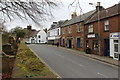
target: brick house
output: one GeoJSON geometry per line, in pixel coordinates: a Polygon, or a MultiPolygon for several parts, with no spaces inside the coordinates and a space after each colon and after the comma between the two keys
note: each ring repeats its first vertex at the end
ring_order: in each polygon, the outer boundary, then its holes
{"type": "Polygon", "coordinates": [[[61,38],[61,44],[60,45],[64,47],[72,48],[82,51],[84,51],[85,46],[84,45],[84,24],[85,20],[87,20],[94,12],[95,14],[95,10],[88,12],[79,16],[77,16],[76,12],[73,12],[72,16],[71,14],[72,19],[68,20],[66,20],[63,24],[61,28],[62,33],[61,38]]]}
{"type": "Polygon", "coordinates": [[[86,47],[85,48],[89,47],[90,49],[91,47],[92,53],[101,55],[104,56],[110,56],[110,33],[119,32],[120,32],[120,12],[117,10],[120,8],[118,8],[120,4],[115,4],[115,5],[106,9],[104,9],[100,11],[99,12],[99,23],[98,20],[98,13],[95,13],[85,24],[85,33],[86,39],[85,43],[86,47]],[[100,51],[101,53],[99,54],[99,40],[100,42],[100,51]],[[98,35],[100,32],[100,38],[98,35]]]}

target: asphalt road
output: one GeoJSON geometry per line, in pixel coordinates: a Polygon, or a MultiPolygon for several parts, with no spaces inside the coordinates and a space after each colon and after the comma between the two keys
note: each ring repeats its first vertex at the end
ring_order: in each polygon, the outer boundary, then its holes
{"type": "Polygon", "coordinates": [[[79,56],[75,54],[74,53],[69,51],[70,50],[55,47],[47,45],[39,44],[30,44],[32,45],[28,45],[45,63],[51,67],[51,69],[55,71],[60,77],[65,78],[118,78],[118,68],[107,65],[96,61],[85,57],[79,56]]]}

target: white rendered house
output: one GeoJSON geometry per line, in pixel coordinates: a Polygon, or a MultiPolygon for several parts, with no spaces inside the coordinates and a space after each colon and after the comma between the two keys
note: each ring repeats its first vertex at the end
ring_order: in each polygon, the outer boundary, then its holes
{"type": "Polygon", "coordinates": [[[46,43],[47,41],[47,34],[43,29],[41,30],[32,32],[30,37],[29,38],[29,43],[35,44],[40,43],[46,43]]]}
{"type": "Polygon", "coordinates": [[[46,43],[47,41],[47,34],[44,30],[40,30],[37,34],[36,39],[36,43],[46,43]]]}

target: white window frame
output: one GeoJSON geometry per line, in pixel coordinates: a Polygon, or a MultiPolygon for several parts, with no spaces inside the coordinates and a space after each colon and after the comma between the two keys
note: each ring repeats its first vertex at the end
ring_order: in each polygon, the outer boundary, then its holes
{"type": "Polygon", "coordinates": [[[109,22],[110,21],[106,20],[104,22],[104,31],[109,31],[109,22]]]}
{"type": "Polygon", "coordinates": [[[62,34],[65,34],[65,28],[66,27],[62,28],[62,34]]]}
{"type": "Polygon", "coordinates": [[[59,29],[57,29],[57,35],[61,34],[59,33],[59,29]]]}
{"type": "Polygon", "coordinates": [[[88,28],[88,33],[93,33],[94,32],[94,28],[93,25],[89,25],[88,28]]]}
{"type": "Polygon", "coordinates": [[[71,27],[72,29],[72,25],[71,25],[69,26],[68,27],[68,33],[70,34],[72,31],[71,27]]]}
{"type": "Polygon", "coordinates": [[[75,25],[77,26],[77,32],[81,32],[81,24],[79,23],[75,25]]]}

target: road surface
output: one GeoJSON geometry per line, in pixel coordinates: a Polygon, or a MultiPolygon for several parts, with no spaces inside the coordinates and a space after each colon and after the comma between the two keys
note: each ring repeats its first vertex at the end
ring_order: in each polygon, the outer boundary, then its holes
{"type": "Polygon", "coordinates": [[[72,52],[69,51],[71,50],[63,49],[58,47],[52,46],[41,44],[30,44],[32,45],[28,45],[45,63],[51,67],[51,69],[55,71],[60,77],[65,78],[118,78],[118,68],[107,65],[91,59],[81,56],[79,56],[75,54],[72,52]]]}

